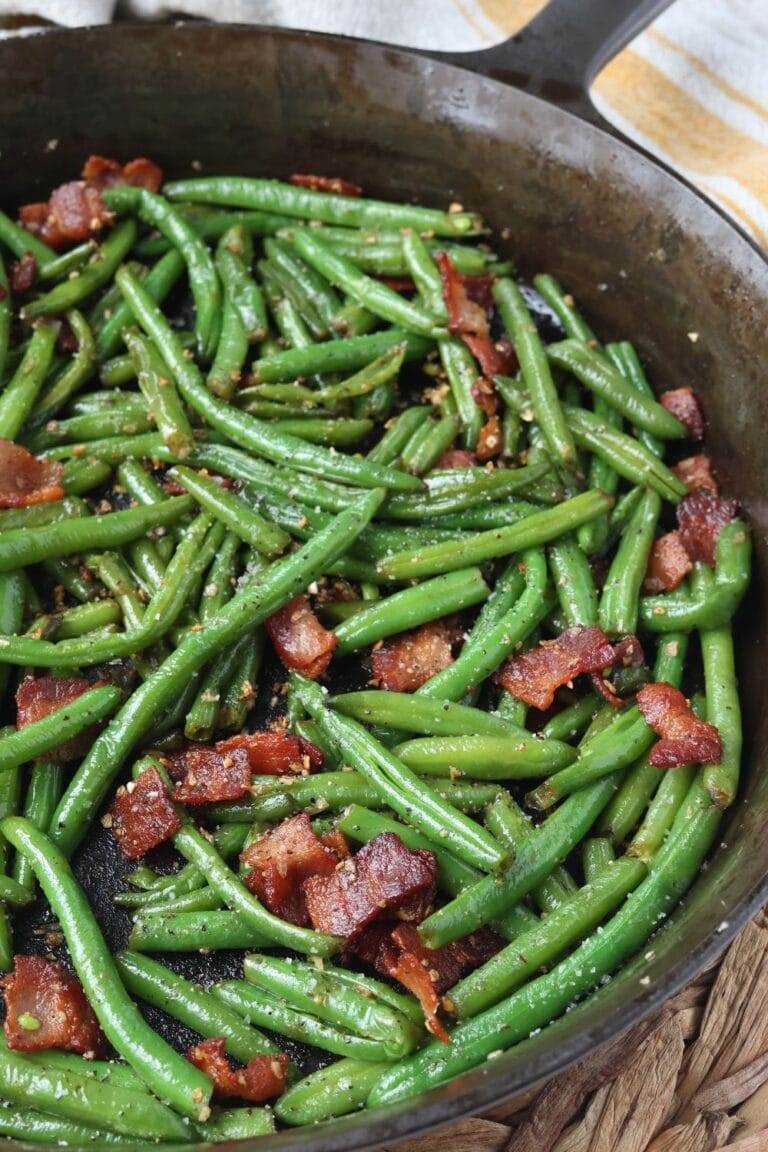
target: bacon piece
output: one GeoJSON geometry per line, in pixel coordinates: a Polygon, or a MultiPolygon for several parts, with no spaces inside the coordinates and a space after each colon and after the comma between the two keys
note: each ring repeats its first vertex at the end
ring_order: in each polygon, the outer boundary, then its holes
{"type": "Polygon", "coordinates": [[[280,1095],[286,1088],[290,1058],[282,1053],[275,1055],[259,1055],[250,1059],[244,1067],[237,1069],[233,1067],[226,1055],[224,1038],[209,1038],[188,1049],[187,1059],[207,1075],[213,1083],[215,1095],[220,1098],[234,1097],[254,1103],[260,1103],[280,1095]]]}
{"type": "Polygon", "coordinates": [[[715,495],[719,495],[719,488],[716,480],[712,472],[712,461],[706,454],[698,454],[682,460],[671,469],[674,473],[688,488],[688,494],[704,491],[708,491],[715,495]]]}
{"type": "Polygon", "coordinates": [[[56,250],[83,242],[96,236],[105,226],[113,223],[114,216],[103,203],[99,190],[82,180],[62,184],[53,191],[47,204],[37,203],[20,207],[19,214],[22,225],[56,250]]]}
{"type": "Polygon", "coordinates": [[[312,174],[301,174],[295,173],[289,176],[289,184],[315,191],[327,192],[348,197],[358,197],[362,195],[362,188],[356,184],[339,177],[329,177],[312,174]]]}
{"type": "Polygon", "coordinates": [[[601,629],[597,627],[575,627],[567,630],[554,640],[544,641],[534,648],[508,660],[499,674],[499,681],[510,694],[537,709],[544,710],[552,705],[556,689],[565,685],[581,673],[597,673],[613,665],[615,657],[614,649],[601,629]]]}
{"type": "Polygon", "coordinates": [[[507,374],[512,370],[514,358],[513,350],[507,341],[494,344],[490,332],[488,317],[484,307],[471,297],[464,278],[460,276],[448,254],[439,250],[435,255],[442,282],[443,296],[448,312],[448,327],[452,334],[460,336],[470,349],[478,362],[484,375],[507,374]]]}
{"type": "MultiPolygon", "coordinates": [[[[97,685],[83,678],[42,676],[25,678],[17,690],[15,699],[17,708],[17,728],[21,729],[29,724],[42,719],[63,708],[97,685]]],[[[43,758],[48,761],[60,762],[78,759],[86,753],[99,730],[100,725],[92,725],[86,730],[47,753],[43,758]]]]}
{"type": "Polygon", "coordinates": [[[0,980],[5,996],[6,1011],[4,1029],[9,1049],[29,1052],[56,1048],[81,1054],[95,1054],[103,1050],[104,1040],[96,1017],[77,978],[60,964],[37,955],[16,955],[13,971],[0,980]]]}
{"type": "Polygon", "coordinates": [[[312,828],[309,817],[305,812],[289,818],[248,845],[239,858],[250,870],[245,877],[246,885],[270,911],[293,924],[308,925],[309,917],[303,886],[311,877],[326,876],[334,871],[339,861],[337,853],[319,839],[312,828]]]}
{"type": "Polygon", "coordinates": [[[641,643],[637,635],[629,634],[623,637],[613,645],[614,651],[614,668],[639,667],[645,663],[645,654],[641,643]]]}
{"type": "Polygon", "coordinates": [[[339,861],[349,858],[351,854],[348,842],[343,832],[339,828],[334,828],[329,832],[320,837],[323,845],[335,853],[339,861]]]}
{"type": "Polygon", "coordinates": [[[202,745],[190,744],[174,757],[174,761],[180,762],[185,775],[174,787],[173,798],[181,803],[194,805],[236,800],[245,795],[249,790],[251,782],[251,771],[248,753],[245,749],[236,747],[229,750],[202,745]]]}
{"type": "Polygon", "coordinates": [[[490,377],[494,375],[509,375],[517,370],[517,360],[511,344],[505,337],[494,342],[490,334],[473,333],[466,333],[462,338],[478,362],[484,375],[490,377]]]}
{"type": "Polygon", "coordinates": [[[143,188],[152,192],[158,192],[162,184],[163,178],[162,170],[154,162],[144,157],[136,158],[123,165],[112,159],[97,155],[90,155],[86,161],[82,171],[82,179],[88,184],[100,190],[107,188],[126,185],[143,188]]]}
{"type": "Polygon", "coordinates": [[[698,399],[694,391],[689,386],[663,392],[659,399],[662,406],[673,415],[684,425],[690,437],[695,440],[703,439],[705,428],[704,416],[698,399]]]}
{"type": "Polygon", "coordinates": [[[481,428],[476,449],[477,458],[480,463],[484,463],[500,455],[502,448],[502,438],[500,421],[498,415],[491,415],[481,428]]]}
{"type": "Polygon", "coordinates": [[[306,595],[299,595],[266,621],[266,627],[278,655],[285,666],[298,671],[312,679],[317,679],[324,673],[330,662],[337,642],[334,633],[325,629],[313,611],[306,595]]]}
{"type": "Polygon", "coordinates": [[[350,940],[375,920],[384,916],[417,921],[422,920],[434,898],[437,879],[437,862],[433,853],[421,850],[410,851],[395,834],[386,832],[379,835],[370,841],[355,855],[347,859],[329,875],[311,877],[304,883],[304,892],[311,923],[318,930],[350,940]]]}
{"type": "Polygon", "coordinates": [[[449,449],[441,455],[434,465],[434,470],[444,470],[463,469],[474,466],[477,462],[476,458],[473,452],[465,449],[449,449]]]}
{"type": "Polygon", "coordinates": [[[682,692],[668,683],[661,682],[646,685],[637,692],[636,702],[647,723],[660,738],[650,751],[649,762],[654,767],[669,768],[685,764],[718,764],[722,755],[722,744],[717,728],[696,716],[682,692]]]}
{"type": "Polygon", "coordinates": [[[9,279],[12,293],[19,295],[28,292],[34,284],[37,273],[37,260],[31,252],[25,252],[22,257],[11,265],[9,279]]]}
{"type": "Polygon", "coordinates": [[[405,632],[388,639],[371,654],[372,677],[386,690],[401,692],[414,692],[428,680],[453,662],[453,649],[462,635],[453,616],[425,624],[412,631],[405,632]]]}
{"type": "Polygon", "coordinates": [[[252,774],[279,776],[312,771],[322,766],[324,757],[322,751],[303,738],[279,731],[260,731],[249,733],[243,733],[218,742],[215,748],[221,752],[228,752],[242,748],[247,754],[250,770],[252,774]]]}
{"type": "Polygon", "coordinates": [[[481,306],[489,319],[494,309],[492,290],[497,277],[491,273],[473,275],[460,275],[460,280],[469,300],[481,306]]]}
{"type": "Polygon", "coordinates": [[[677,507],[677,515],[680,539],[691,560],[701,560],[711,566],[715,564],[717,538],[723,526],[732,520],[738,514],[738,503],[731,499],[722,499],[708,492],[698,492],[684,498],[677,507]]]}
{"type": "Polygon", "coordinates": [[[22,507],[40,503],[56,501],[63,498],[64,492],[61,482],[63,467],[59,461],[37,458],[24,447],[9,440],[0,438],[0,508],[22,507]]]}
{"type": "Polygon", "coordinates": [[[692,563],[678,531],[672,531],[654,541],[650,554],[642,589],[647,593],[654,594],[675,590],[692,569],[692,563]]]}
{"type": "Polygon", "coordinates": [[[162,778],[156,768],[147,768],[136,781],[118,789],[110,811],[112,832],[127,859],[136,859],[144,855],[153,848],[174,836],[181,826],[181,821],[162,778]]]}

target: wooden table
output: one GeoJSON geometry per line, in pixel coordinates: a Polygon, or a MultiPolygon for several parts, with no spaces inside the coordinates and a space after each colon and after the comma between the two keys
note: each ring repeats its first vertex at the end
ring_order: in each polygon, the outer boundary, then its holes
{"type": "Polygon", "coordinates": [[[741,933],[716,965],[676,996],[657,1015],[593,1057],[577,1065],[524,1101],[497,1109],[483,1117],[466,1119],[419,1139],[397,1145],[397,1152],[705,1152],[726,1147],[737,1152],[768,1152],[768,913],[763,912],[741,933]]]}

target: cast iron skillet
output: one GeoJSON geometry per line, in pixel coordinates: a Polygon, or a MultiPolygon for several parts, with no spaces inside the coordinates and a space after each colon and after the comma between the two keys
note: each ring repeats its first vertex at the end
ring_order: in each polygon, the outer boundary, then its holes
{"type": "MultiPolygon", "coordinates": [[[[768,711],[761,679],[768,621],[760,610],[768,547],[768,459],[764,450],[766,406],[761,360],[768,323],[768,273],[758,250],[704,198],[600,125],[585,88],[601,66],[663,5],[665,0],[555,0],[521,36],[491,51],[459,59],[472,72],[413,53],[327,36],[235,26],[124,26],[42,34],[0,44],[0,165],[3,199],[11,206],[34,199],[78,170],[87,153],[153,156],[172,177],[202,171],[285,176],[296,169],[348,176],[376,195],[441,204],[455,198],[484,213],[496,231],[511,229],[506,247],[524,272],[549,270],[569,287],[605,339],[632,338],[660,389],[693,384],[702,397],[710,423],[709,442],[725,491],[739,495],[756,531],[756,578],[739,651],[747,738],[743,798],[725,825],[723,845],[641,970],[633,965],[578,1009],[511,1052],[415,1101],[345,1119],[321,1130],[286,1131],[271,1140],[275,1150],[345,1152],[394,1142],[520,1093],[610,1039],[651,1011],[714,956],[768,896],[768,782],[761,770],[768,745],[768,711]]],[[[115,857],[106,838],[95,837],[76,863],[113,944],[123,941],[126,923],[115,916],[104,893],[114,888],[115,857]]],[[[34,947],[34,918],[19,933],[19,947],[34,947]]],[[[186,970],[201,972],[214,958],[192,957],[186,970]]]]}

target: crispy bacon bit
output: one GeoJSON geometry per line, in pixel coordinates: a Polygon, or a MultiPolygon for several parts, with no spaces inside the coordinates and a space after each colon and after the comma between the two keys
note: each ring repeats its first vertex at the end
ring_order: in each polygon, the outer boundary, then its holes
{"type": "Polygon", "coordinates": [[[110,811],[112,832],[127,859],[136,859],[144,855],[153,848],[171,838],[181,828],[181,821],[161,776],[155,768],[148,768],[139,776],[138,780],[118,789],[110,811]]]}
{"type": "Polygon", "coordinates": [[[358,197],[362,195],[362,188],[354,183],[338,177],[327,177],[314,174],[292,174],[289,178],[289,184],[315,191],[327,192],[348,197],[358,197]]]}
{"type": "MultiPolygon", "coordinates": [[[[17,728],[21,729],[27,725],[44,718],[68,705],[96,685],[83,678],[43,676],[39,677],[26,677],[20,684],[15,697],[17,709],[17,728]]],[[[99,729],[99,725],[94,725],[50,752],[43,758],[49,761],[62,762],[80,758],[87,752],[99,729]]]]}
{"type": "Polygon", "coordinates": [[[664,392],[659,398],[662,406],[673,415],[684,425],[691,439],[698,440],[703,439],[705,428],[704,416],[698,399],[694,391],[688,386],[664,392]]]}
{"type": "Polygon", "coordinates": [[[216,749],[221,752],[230,752],[236,749],[243,749],[247,754],[250,770],[252,774],[278,776],[315,770],[323,765],[323,754],[317,747],[302,738],[279,731],[259,731],[237,735],[216,743],[216,749]]]}
{"type": "Polygon", "coordinates": [[[343,832],[339,828],[334,828],[321,837],[323,845],[335,853],[339,860],[347,859],[351,854],[348,842],[343,832]]]}
{"type": "Polygon", "coordinates": [[[19,214],[22,225],[29,231],[57,250],[83,242],[97,235],[105,225],[113,224],[114,216],[103,203],[99,190],[83,180],[65,183],[54,190],[48,202],[43,204],[37,203],[20,207],[19,214]]]}
{"type": "Polygon", "coordinates": [[[434,470],[447,470],[462,469],[473,467],[477,462],[476,458],[473,452],[465,449],[449,449],[437,460],[434,466],[434,470]]]}
{"type": "Polygon", "coordinates": [[[306,813],[300,813],[286,820],[247,846],[241,855],[241,862],[250,869],[245,878],[246,885],[271,912],[295,924],[306,925],[310,922],[303,889],[304,882],[312,877],[325,876],[333,872],[339,861],[339,857],[333,848],[324,844],[316,835],[306,813]]]}
{"type": "Polygon", "coordinates": [[[481,306],[484,310],[489,319],[494,307],[492,295],[492,289],[497,277],[491,273],[476,275],[460,275],[461,282],[469,300],[481,306]]]}
{"type": "Polygon", "coordinates": [[[671,591],[680,585],[691,570],[692,563],[678,531],[672,531],[654,541],[650,554],[643,585],[644,592],[651,594],[671,591]]]}
{"type": "Polygon", "coordinates": [[[716,543],[721,529],[738,514],[738,503],[731,499],[722,499],[710,493],[698,492],[684,498],[677,507],[677,515],[680,539],[691,560],[702,560],[712,567],[715,563],[716,543]]]}
{"type": "Polygon", "coordinates": [[[278,655],[285,666],[298,671],[312,679],[318,679],[327,669],[337,642],[334,633],[325,629],[313,611],[306,595],[299,595],[266,621],[266,627],[278,655]]]}
{"type": "Polygon", "coordinates": [[[63,499],[64,491],[61,482],[63,467],[59,461],[37,458],[24,447],[9,440],[0,438],[0,508],[20,507],[63,499]]]}
{"type": "Polygon", "coordinates": [[[23,294],[29,291],[34,284],[37,273],[37,261],[32,253],[26,252],[22,257],[11,265],[9,279],[12,292],[17,295],[23,294]]]}
{"type": "Polygon", "coordinates": [[[668,768],[686,764],[719,764],[722,754],[721,740],[717,728],[696,716],[682,692],[668,683],[661,682],[646,685],[637,692],[636,702],[647,723],[660,738],[650,751],[649,762],[653,767],[668,768]]]}
{"type": "Polygon", "coordinates": [[[307,880],[303,887],[311,923],[318,930],[350,940],[375,920],[382,917],[419,921],[423,918],[434,898],[437,878],[437,864],[435,856],[429,851],[410,851],[395,834],[386,832],[376,836],[355,855],[347,859],[329,875],[317,875],[307,880]]]}
{"type": "Polygon", "coordinates": [[[716,480],[712,472],[712,461],[706,454],[698,454],[682,460],[671,469],[674,473],[688,488],[689,494],[704,491],[708,491],[715,495],[719,495],[719,488],[716,480]]]}
{"type": "Polygon", "coordinates": [[[614,668],[640,667],[645,663],[645,654],[641,643],[637,635],[629,634],[623,637],[613,645],[614,651],[614,668]]]}
{"type": "Polygon", "coordinates": [[[181,803],[193,805],[236,800],[248,793],[251,781],[251,770],[247,751],[241,748],[234,748],[230,751],[203,745],[189,744],[173,760],[180,761],[185,774],[174,789],[173,798],[181,803]]]}
{"type": "Polygon", "coordinates": [[[117,161],[97,155],[90,155],[87,160],[82,171],[82,179],[88,184],[100,190],[106,188],[125,185],[143,188],[152,192],[158,192],[162,184],[163,178],[162,170],[152,161],[144,157],[136,158],[123,165],[117,161]]]}
{"type": "Polygon", "coordinates": [[[20,1051],[36,1051],[56,1048],[81,1054],[94,1054],[104,1049],[103,1037],[97,1020],[76,977],[60,964],[36,955],[16,955],[13,971],[0,980],[5,996],[6,1011],[4,1029],[9,1048],[20,1051]]]}
{"type": "Polygon", "coordinates": [[[454,618],[450,617],[427,623],[412,631],[402,633],[387,640],[371,654],[372,677],[386,690],[401,692],[414,692],[428,680],[453,662],[453,650],[462,635],[454,618]]]}
{"type": "Polygon", "coordinates": [[[614,664],[614,649],[599,627],[577,628],[567,630],[554,640],[544,641],[529,651],[508,660],[499,675],[499,681],[510,694],[540,711],[552,706],[556,689],[565,685],[581,673],[598,673],[614,664]]]}
{"type": "Polygon", "coordinates": [[[260,1103],[278,1096],[286,1089],[290,1058],[282,1053],[275,1055],[259,1055],[250,1059],[244,1067],[237,1069],[233,1067],[225,1054],[225,1038],[209,1038],[188,1049],[187,1059],[206,1074],[213,1081],[215,1095],[220,1098],[234,1097],[254,1103],[260,1103]]]}
{"type": "Polygon", "coordinates": [[[500,455],[502,448],[502,438],[500,421],[498,415],[491,415],[481,428],[476,449],[478,461],[484,463],[500,455]]]}
{"type": "MultiPolygon", "coordinates": [[[[499,341],[498,346],[493,342],[485,308],[470,295],[465,281],[458,273],[448,254],[439,250],[435,255],[442,282],[444,298],[448,312],[448,326],[452,334],[460,336],[478,361],[484,375],[507,374],[513,369],[514,354],[508,342],[499,341]]],[[[478,295],[473,284],[473,295],[478,295]]]]}

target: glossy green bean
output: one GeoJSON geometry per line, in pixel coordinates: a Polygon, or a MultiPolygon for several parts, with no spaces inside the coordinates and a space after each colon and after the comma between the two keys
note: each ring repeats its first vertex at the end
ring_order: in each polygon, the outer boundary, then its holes
{"type": "MultiPolygon", "coordinates": [[[[654,393],[646,377],[641,363],[633,346],[627,342],[606,345],[606,353],[614,366],[637,391],[651,399],[655,398],[654,393]]],[[[637,433],[638,440],[649,450],[659,457],[663,457],[665,448],[664,441],[640,428],[637,433]]]]}
{"type": "Polygon", "coordinates": [[[56,328],[46,325],[35,327],[22,359],[11,379],[0,395],[0,437],[11,440],[15,439],[24,424],[34,405],[53,357],[56,338],[56,328]]]}
{"type": "MultiPolygon", "coordinates": [[[[118,354],[123,342],[122,333],[132,322],[132,313],[116,287],[117,298],[108,315],[100,326],[96,335],[96,350],[98,361],[102,362],[118,354]]],[[[158,260],[143,278],[142,282],[146,290],[158,304],[163,302],[180,278],[185,268],[185,262],[180,252],[173,248],[158,260]]]]}
{"type": "Polygon", "coordinates": [[[589,627],[597,624],[598,610],[598,598],[591,569],[586,555],[574,537],[565,536],[549,546],[547,553],[557,597],[568,627],[589,627]]]}
{"type": "Polygon", "coordinates": [[[140,388],[150,413],[164,441],[175,455],[181,458],[187,457],[195,447],[191,426],[175,387],[158,352],[151,342],[136,332],[129,329],[123,333],[125,342],[134,363],[140,388]]]}
{"type": "Polygon", "coordinates": [[[267,556],[277,555],[284,550],[289,541],[288,535],[262,517],[237,495],[223,488],[210,478],[188,467],[176,466],[170,473],[200,504],[245,542],[267,556]]]}
{"type": "MultiPolygon", "coordinates": [[[[498,839],[516,853],[523,842],[530,838],[533,831],[533,826],[529,818],[518,805],[510,793],[502,792],[488,808],[485,814],[486,826],[498,839]]],[[[566,899],[576,891],[576,885],[567,869],[564,865],[558,865],[539,883],[532,890],[531,895],[534,902],[544,914],[548,914],[560,907],[566,899]]]]}
{"type": "Polygon", "coordinates": [[[408,407],[390,422],[383,435],[368,453],[368,459],[383,464],[392,464],[396,462],[408,442],[416,431],[428,418],[430,411],[428,405],[408,407]]]}
{"type": "Polygon", "coordinates": [[[131,219],[118,224],[110,233],[84,268],[46,293],[36,297],[23,307],[22,314],[24,319],[29,320],[38,317],[63,313],[77,306],[111,280],[116,270],[131,248],[136,236],[136,223],[131,219]]]}
{"type": "Polygon", "coordinates": [[[329,703],[334,709],[361,722],[429,736],[465,736],[484,735],[518,739],[527,738],[533,743],[542,743],[514,724],[507,722],[497,714],[440,699],[390,691],[364,690],[331,697],[329,703]]]}
{"type": "Polygon", "coordinates": [[[688,793],[696,774],[696,768],[692,765],[680,765],[674,771],[662,773],[656,792],[648,805],[643,821],[627,847],[627,856],[649,862],[660,849],[688,793]]]}
{"type": "Polygon", "coordinates": [[[121,701],[122,695],[118,688],[110,685],[101,685],[90,689],[74,700],[41,719],[34,721],[15,731],[0,737],[0,771],[6,771],[55,750],[61,744],[78,735],[89,727],[113,713],[121,701]]]}
{"type": "Polygon", "coordinates": [[[439,340],[438,347],[442,364],[455,402],[462,431],[462,439],[464,447],[471,450],[475,448],[484,422],[484,415],[473,394],[480,372],[474,357],[465,343],[457,338],[446,336],[439,340]]]}
{"type": "Polygon", "coordinates": [[[8,247],[19,260],[27,253],[31,253],[39,267],[43,268],[57,259],[57,254],[51,248],[21,225],[12,220],[4,213],[0,211],[0,241],[8,247]]]}
{"type": "Polygon", "coordinates": [[[405,268],[413,280],[426,310],[433,315],[440,324],[447,324],[448,314],[443,295],[442,281],[436,265],[427,247],[418,232],[410,229],[402,235],[402,252],[405,268]]]}
{"type": "Polygon", "coordinates": [[[598,455],[613,467],[618,474],[631,483],[650,487],[669,502],[676,503],[686,494],[685,485],[643,444],[619,430],[610,426],[593,413],[566,405],[564,408],[567,420],[577,444],[598,455]]]}
{"type": "Polygon", "coordinates": [[[265,338],[267,331],[267,319],[265,302],[261,288],[251,276],[250,269],[253,259],[253,245],[249,231],[241,224],[234,224],[221,238],[217,247],[215,262],[222,283],[225,296],[237,311],[249,343],[259,342],[265,338]]]}
{"type": "Polygon", "coordinates": [[[31,411],[28,422],[30,427],[39,427],[55,416],[90,379],[93,373],[96,357],[95,342],[91,328],[86,319],[77,309],[71,309],[65,315],[66,322],[77,340],[77,349],[71,360],[62,369],[48,387],[44,386],[31,411]]]}
{"type": "Polygon", "coordinates": [[[647,568],[654,537],[662,506],[660,496],[652,490],[646,490],[637,508],[629,521],[610,566],[600,598],[599,622],[602,629],[610,636],[625,635],[636,632],[641,587],[647,568]]]}
{"type": "Polygon", "coordinates": [[[388,1066],[387,1061],[375,1063],[346,1057],[310,1074],[289,1088],[275,1104],[275,1113],[279,1120],[286,1124],[296,1126],[313,1124],[351,1113],[363,1107],[366,1099],[373,1086],[388,1066]]]}
{"type": "Polygon", "coordinates": [[[456,773],[463,777],[481,780],[504,780],[536,778],[547,774],[554,766],[565,767],[576,758],[575,752],[569,745],[509,735],[484,735],[475,735],[426,737],[410,740],[398,745],[394,750],[400,760],[420,775],[455,777],[456,773]]]}

